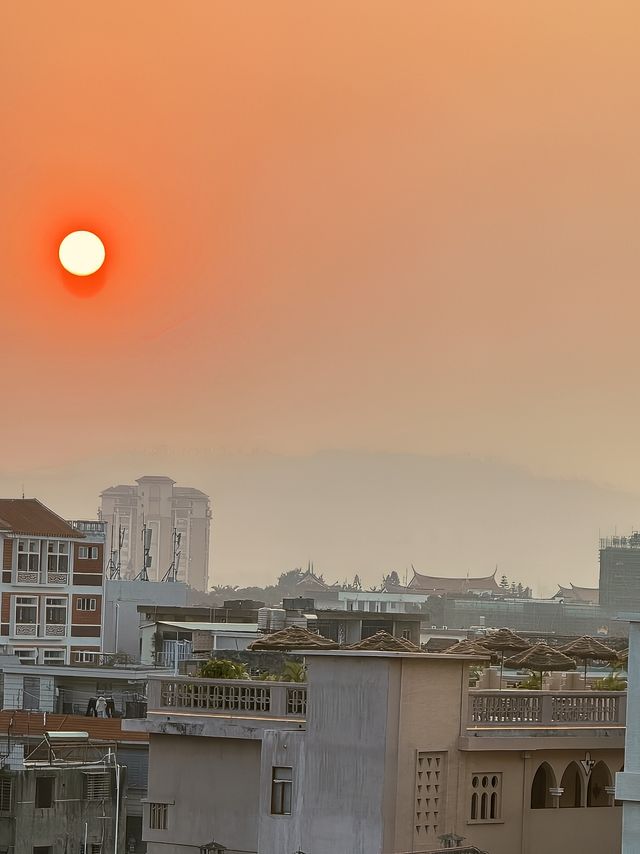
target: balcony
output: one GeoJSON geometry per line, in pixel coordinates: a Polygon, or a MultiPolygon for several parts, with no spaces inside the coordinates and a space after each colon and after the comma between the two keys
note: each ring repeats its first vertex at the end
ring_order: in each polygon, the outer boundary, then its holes
{"type": "Polygon", "coordinates": [[[67,585],[69,582],[69,574],[64,572],[47,572],[47,584],[52,585],[67,585]]]}
{"type": "Polygon", "coordinates": [[[37,623],[15,623],[14,628],[13,635],[17,637],[36,637],[38,632],[38,627],[37,623]]]}
{"type": "Polygon", "coordinates": [[[45,624],[45,637],[64,637],[67,633],[67,629],[66,624],[45,624]]]}
{"type": "Polygon", "coordinates": [[[176,732],[228,737],[261,738],[263,729],[286,729],[304,730],[306,726],[307,685],[298,683],[264,682],[257,680],[216,680],[187,677],[163,677],[149,679],[147,720],[133,727],[152,732],[172,733],[176,732]]]}
{"type": "Polygon", "coordinates": [[[39,571],[32,571],[18,570],[16,575],[16,579],[17,583],[32,584],[39,584],[40,576],[39,571]]]}
{"type": "MultiPolygon", "coordinates": [[[[478,739],[490,741],[495,745],[498,740],[504,749],[507,739],[530,738],[551,739],[557,747],[565,746],[557,740],[570,738],[572,745],[576,738],[586,739],[607,738],[607,747],[618,747],[623,745],[626,719],[626,692],[531,691],[469,690],[466,724],[463,720],[462,735],[470,749],[479,747],[478,739]]],[[[490,749],[484,746],[479,749],[490,749]]]]}

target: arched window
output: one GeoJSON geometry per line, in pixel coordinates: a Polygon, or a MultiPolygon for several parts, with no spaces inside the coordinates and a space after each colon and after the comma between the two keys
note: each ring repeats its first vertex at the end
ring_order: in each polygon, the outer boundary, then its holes
{"type": "Polygon", "coordinates": [[[555,776],[550,766],[544,761],[538,768],[532,782],[531,791],[531,809],[544,809],[553,807],[552,797],[549,790],[555,786],[555,776]]]}
{"type": "Polygon", "coordinates": [[[607,807],[611,803],[609,794],[606,791],[606,787],[610,787],[612,784],[611,774],[607,765],[600,760],[593,768],[589,779],[587,791],[587,807],[607,807]]]}
{"type": "Polygon", "coordinates": [[[560,785],[564,790],[559,800],[559,808],[576,808],[582,806],[582,775],[579,767],[575,762],[571,762],[565,769],[560,785]]]}
{"type": "Polygon", "coordinates": [[[488,817],[488,794],[484,791],[481,796],[481,814],[480,816],[481,820],[486,820],[488,817]]]}
{"type": "Polygon", "coordinates": [[[470,816],[473,821],[478,820],[478,793],[474,792],[472,795],[471,804],[471,811],[470,816]]]}
{"type": "Polygon", "coordinates": [[[499,817],[498,812],[498,797],[496,792],[491,793],[490,806],[490,819],[496,819],[499,817]]]}

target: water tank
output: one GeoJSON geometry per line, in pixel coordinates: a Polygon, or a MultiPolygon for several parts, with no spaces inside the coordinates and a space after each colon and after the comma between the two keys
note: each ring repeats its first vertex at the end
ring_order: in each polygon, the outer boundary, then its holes
{"type": "Polygon", "coordinates": [[[286,618],[286,611],[281,608],[271,608],[270,631],[278,631],[284,629],[286,618]]]}
{"type": "Polygon", "coordinates": [[[269,631],[271,622],[271,609],[267,607],[263,607],[258,609],[258,631],[265,632],[269,631]]]}

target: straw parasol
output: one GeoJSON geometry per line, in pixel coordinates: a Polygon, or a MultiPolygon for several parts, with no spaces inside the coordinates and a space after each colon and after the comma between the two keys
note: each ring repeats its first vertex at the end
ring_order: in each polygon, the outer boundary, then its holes
{"type": "Polygon", "coordinates": [[[475,640],[468,639],[459,641],[452,646],[443,651],[446,654],[475,655],[488,657],[492,660],[498,661],[498,656],[496,652],[482,646],[475,640]]]}
{"type": "Polygon", "coordinates": [[[250,644],[248,650],[280,650],[331,649],[339,649],[339,644],[334,641],[300,627],[294,626],[270,634],[258,639],[250,644]]]}
{"type": "Polygon", "coordinates": [[[623,650],[617,652],[617,660],[622,664],[628,664],[629,654],[629,649],[627,648],[623,650]]]}
{"type": "Polygon", "coordinates": [[[531,644],[523,638],[507,628],[502,628],[487,635],[478,641],[479,645],[489,650],[500,653],[500,688],[502,688],[502,681],[505,653],[518,653],[530,648],[531,644]]]}
{"type": "Polygon", "coordinates": [[[587,683],[587,665],[590,660],[596,660],[612,662],[618,660],[619,656],[618,652],[607,646],[595,638],[588,636],[582,636],[560,647],[559,650],[566,655],[579,661],[584,662],[584,676],[585,688],[587,683]]]}
{"type": "Polygon", "coordinates": [[[576,665],[573,659],[556,649],[541,641],[530,648],[511,657],[506,660],[507,667],[516,668],[525,668],[533,671],[540,672],[540,685],[542,688],[542,675],[544,671],[557,671],[576,670],[576,665]]]}
{"type": "Polygon", "coordinates": [[[373,635],[358,642],[345,646],[344,649],[351,650],[395,651],[400,652],[422,652],[421,648],[412,642],[404,638],[396,637],[385,631],[381,630],[373,635]]]}

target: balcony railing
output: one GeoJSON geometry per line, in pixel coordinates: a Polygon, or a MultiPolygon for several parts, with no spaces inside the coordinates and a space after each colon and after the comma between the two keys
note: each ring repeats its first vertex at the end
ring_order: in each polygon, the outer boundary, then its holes
{"type": "Polygon", "coordinates": [[[187,711],[196,714],[225,714],[242,717],[260,716],[305,718],[307,706],[307,694],[306,685],[245,680],[215,680],[176,677],[169,679],[151,680],[149,684],[149,711],[187,711]]]}
{"type": "Polygon", "coordinates": [[[26,636],[33,637],[37,636],[38,625],[34,623],[16,623],[14,626],[14,636],[26,636]]]}
{"type": "Polygon", "coordinates": [[[40,575],[38,571],[30,571],[18,570],[16,577],[17,583],[34,584],[39,584],[40,575]]]}
{"type": "Polygon", "coordinates": [[[624,727],[626,718],[626,692],[576,692],[528,691],[471,690],[469,696],[468,728],[490,728],[538,728],[547,726],[551,728],[565,728],[624,727]]]}
{"type": "Polygon", "coordinates": [[[45,636],[50,637],[62,637],[66,635],[67,629],[66,624],[45,624],[45,636]]]}
{"type": "Polygon", "coordinates": [[[60,584],[64,585],[68,584],[69,578],[68,573],[60,572],[47,572],[47,584],[60,584]]]}

